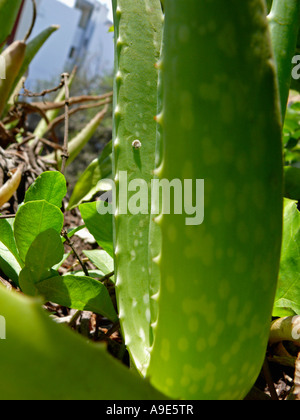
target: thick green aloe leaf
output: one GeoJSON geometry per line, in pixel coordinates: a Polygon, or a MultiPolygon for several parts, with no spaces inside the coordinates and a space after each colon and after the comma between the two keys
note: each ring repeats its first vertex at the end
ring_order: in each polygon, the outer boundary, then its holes
{"type": "MultiPolygon", "coordinates": [[[[80,211],[85,224],[90,233],[93,235],[97,243],[112,257],[113,255],[113,239],[112,216],[112,212],[111,210],[104,214],[99,214],[97,209],[101,202],[94,202],[92,203],[85,203],[80,205],[79,208],[80,211]]],[[[110,205],[107,206],[110,207],[110,205]]]]}
{"type": "Polygon", "coordinates": [[[158,72],[156,66],[160,56],[163,15],[160,0],[113,0],[115,44],[115,68],[114,97],[113,170],[116,187],[116,211],[114,219],[114,235],[117,296],[121,324],[127,347],[138,370],[142,373],[149,360],[149,349],[152,340],[151,323],[149,261],[150,257],[149,246],[150,207],[142,214],[133,214],[128,210],[127,205],[138,190],[138,186],[125,197],[120,189],[122,183],[126,189],[131,181],[138,181],[149,188],[155,164],[156,130],[158,72]],[[135,148],[135,143],[141,147],[135,148]],[[128,179],[123,179],[125,173],[128,179]]]}
{"type": "Polygon", "coordinates": [[[11,33],[14,26],[17,15],[22,2],[22,0],[0,0],[0,45],[4,42],[11,33]]]}
{"type": "Polygon", "coordinates": [[[147,374],[151,383],[163,392],[175,398],[192,399],[243,399],[256,381],[265,358],[279,267],[281,246],[283,173],[282,166],[281,119],[278,89],[266,16],[265,1],[213,0],[165,0],[164,41],[161,66],[163,89],[163,105],[158,120],[163,130],[163,158],[156,174],[160,180],[179,180],[170,206],[182,204],[182,211],[162,214],[155,219],[162,232],[162,250],[156,259],[161,275],[159,292],[152,298],[158,302],[158,317],[154,330],[154,342],[147,374]],[[188,180],[193,180],[193,193],[189,195],[186,186],[188,180]],[[180,200],[180,190],[189,200],[180,200]],[[192,203],[196,207],[190,220],[192,203]]]}
{"type": "Polygon", "coordinates": [[[105,147],[102,152],[98,159],[95,159],[87,168],[79,178],[74,188],[69,204],[68,208],[69,210],[79,205],[84,201],[88,201],[100,190],[100,186],[99,182],[103,179],[112,179],[112,142],[109,142],[105,147]]]}
{"type": "Polygon", "coordinates": [[[0,286],[0,301],[1,315],[6,319],[6,340],[0,340],[0,400],[119,400],[155,400],[166,399],[163,395],[150,386],[148,381],[143,380],[109,355],[103,347],[90,343],[64,326],[55,324],[41,308],[38,301],[7,290],[0,286]]]}
{"type": "Polygon", "coordinates": [[[29,188],[26,193],[24,202],[36,201],[45,200],[49,203],[61,208],[63,199],[67,193],[67,189],[65,177],[60,172],[52,171],[48,171],[41,174],[29,188]]]}
{"type": "Polygon", "coordinates": [[[53,229],[60,233],[62,229],[64,217],[61,211],[55,206],[43,200],[39,201],[34,201],[26,203],[20,207],[16,215],[14,226],[14,233],[17,246],[22,261],[25,261],[26,255],[32,243],[40,233],[49,229],[53,229]]]}
{"type": "Polygon", "coordinates": [[[73,309],[91,311],[105,316],[113,321],[117,321],[118,318],[106,287],[100,282],[90,277],[82,276],[67,275],[54,277],[42,281],[36,284],[36,287],[39,292],[47,301],[51,301],[56,303],[73,309]]]}
{"type": "Polygon", "coordinates": [[[300,213],[297,208],[297,203],[291,200],[285,199],[284,212],[284,218],[283,239],[279,278],[273,312],[273,316],[279,316],[300,315],[300,213]]]}

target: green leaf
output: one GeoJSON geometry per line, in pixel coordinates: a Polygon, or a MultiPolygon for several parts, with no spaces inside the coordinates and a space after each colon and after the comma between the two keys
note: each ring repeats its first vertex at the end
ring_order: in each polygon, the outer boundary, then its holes
{"type": "Polygon", "coordinates": [[[283,238],[281,258],[279,278],[273,312],[273,316],[279,316],[300,315],[300,214],[297,208],[297,202],[285,199],[284,214],[284,219],[283,238]]]}
{"type": "Polygon", "coordinates": [[[40,269],[39,271],[31,270],[29,266],[25,266],[20,273],[19,278],[19,284],[22,292],[29,296],[34,296],[38,295],[38,291],[36,286],[38,282],[54,277],[56,277],[60,274],[54,270],[45,269],[44,271],[40,269]]]}
{"type": "MultiPolygon", "coordinates": [[[[10,223],[5,219],[0,219],[0,241],[11,253],[17,261],[21,266],[23,265],[18,252],[14,236],[13,229],[10,223]]],[[[0,256],[2,256],[1,254],[0,252],[0,256]]]]}
{"type": "Polygon", "coordinates": [[[18,12],[22,2],[22,0],[0,0],[0,46],[4,42],[11,33],[13,29],[18,12]]]}
{"type": "Polygon", "coordinates": [[[115,311],[110,297],[106,287],[96,280],[90,277],[83,277],[68,275],[66,276],[60,276],[49,279],[36,284],[39,293],[45,297],[45,299],[73,309],[91,311],[103,315],[113,321],[117,321],[117,315],[115,311]]]}
{"type": "Polygon", "coordinates": [[[71,251],[67,253],[64,253],[63,257],[60,262],[56,264],[52,267],[54,270],[58,270],[68,258],[72,253],[72,251],[71,251]]]}
{"type": "MultiPolygon", "coordinates": [[[[97,206],[99,206],[101,202],[94,202],[92,203],[85,203],[80,205],[79,208],[80,211],[85,224],[90,233],[93,235],[97,243],[113,258],[113,241],[112,218],[112,210],[105,214],[99,214],[97,210],[97,206]]],[[[110,203],[107,207],[111,209],[110,203]]]]}
{"type": "Polygon", "coordinates": [[[99,181],[103,179],[112,178],[112,142],[109,142],[105,147],[102,152],[99,158],[93,161],[87,168],[80,177],[74,188],[69,204],[68,208],[69,210],[79,205],[84,201],[89,201],[100,189],[99,181]]]}
{"type": "MultiPolygon", "coordinates": [[[[113,259],[106,251],[102,250],[84,250],[83,253],[89,258],[92,263],[104,273],[104,275],[108,274],[114,271],[114,261],[113,259]]],[[[114,277],[111,277],[111,280],[114,281],[114,277]]]]}
{"type": "Polygon", "coordinates": [[[23,292],[32,296],[36,295],[36,283],[54,276],[58,275],[57,271],[50,269],[61,262],[64,256],[64,247],[59,233],[53,229],[48,229],[48,230],[41,232],[35,239],[31,245],[26,255],[24,268],[20,274],[19,281],[20,286],[23,292]]]}
{"type": "Polygon", "coordinates": [[[1,341],[0,350],[0,394],[2,400],[57,400],[105,400],[117,399],[127,400],[144,399],[157,400],[166,398],[145,380],[138,376],[108,354],[103,346],[89,342],[84,338],[64,326],[55,324],[41,308],[37,300],[9,291],[0,286],[0,301],[1,315],[6,319],[7,340],[1,341]]]}
{"type": "Polygon", "coordinates": [[[10,279],[18,286],[19,284],[18,277],[21,270],[21,267],[19,263],[11,252],[2,244],[0,244],[0,267],[4,274],[10,279]]]}
{"type": "Polygon", "coordinates": [[[16,215],[14,227],[14,233],[17,246],[21,259],[25,262],[26,255],[32,243],[40,233],[49,229],[53,229],[60,233],[62,229],[64,220],[62,212],[55,206],[43,200],[39,201],[34,201],[26,203],[20,207],[16,215]]]}
{"type": "Polygon", "coordinates": [[[114,100],[113,161],[113,178],[120,180],[116,184],[116,217],[114,217],[114,236],[116,251],[116,281],[119,312],[127,315],[121,318],[122,331],[128,342],[128,349],[134,364],[141,373],[149,361],[149,349],[152,345],[152,319],[150,319],[151,304],[155,302],[149,298],[150,288],[149,263],[150,205],[146,214],[124,214],[120,206],[125,206],[134,195],[134,191],[128,191],[128,198],[122,197],[121,180],[124,171],[128,176],[126,188],[132,180],[140,180],[150,186],[155,166],[155,158],[157,126],[154,116],[158,114],[158,92],[161,88],[158,83],[158,64],[160,59],[163,19],[160,0],[113,0],[115,55],[114,100]],[[135,140],[139,140],[142,145],[138,150],[131,146],[135,140]]]}
{"type": "Polygon", "coordinates": [[[29,188],[25,195],[25,202],[45,200],[49,203],[61,208],[63,199],[67,193],[67,189],[65,177],[59,172],[53,171],[49,171],[41,174],[29,188]]]}
{"type": "Polygon", "coordinates": [[[284,170],[285,188],[285,192],[284,196],[287,198],[294,200],[300,200],[300,169],[295,167],[285,167],[284,170]]]}
{"type": "Polygon", "coordinates": [[[20,273],[19,276],[18,282],[22,292],[29,296],[35,296],[36,294],[36,289],[34,284],[36,283],[36,279],[33,272],[27,267],[24,267],[20,273]]]}
{"type": "Polygon", "coordinates": [[[37,236],[31,245],[27,253],[25,261],[25,265],[35,272],[42,269],[47,269],[52,267],[61,261],[63,257],[64,253],[64,248],[62,243],[61,238],[59,233],[53,229],[48,229],[37,236]]]}
{"type": "MultiPolygon", "coordinates": [[[[100,270],[89,270],[89,277],[95,278],[96,279],[100,279],[101,282],[101,277],[105,276],[104,275],[104,273],[100,270]]],[[[73,272],[67,272],[69,273],[65,275],[71,275],[75,276],[84,277],[85,275],[86,274],[82,271],[75,271],[73,272]]]]}

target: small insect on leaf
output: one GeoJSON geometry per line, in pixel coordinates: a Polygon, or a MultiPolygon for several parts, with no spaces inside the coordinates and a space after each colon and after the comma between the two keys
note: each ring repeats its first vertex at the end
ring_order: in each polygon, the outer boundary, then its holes
{"type": "Polygon", "coordinates": [[[132,142],[132,147],[136,149],[136,150],[141,148],[142,144],[141,144],[140,140],[137,139],[132,142]]]}

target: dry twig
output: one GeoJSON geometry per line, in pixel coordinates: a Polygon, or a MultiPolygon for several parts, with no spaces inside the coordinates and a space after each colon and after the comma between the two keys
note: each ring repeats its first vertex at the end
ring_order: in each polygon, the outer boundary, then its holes
{"type": "Polygon", "coordinates": [[[62,153],[61,154],[62,161],[61,168],[61,173],[64,174],[65,172],[66,163],[69,156],[68,151],[68,147],[69,127],[69,89],[68,82],[69,74],[65,72],[62,76],[64,81],[65,91],[65,117],[64,115],[65,121],[64,140],[62,153]]]}

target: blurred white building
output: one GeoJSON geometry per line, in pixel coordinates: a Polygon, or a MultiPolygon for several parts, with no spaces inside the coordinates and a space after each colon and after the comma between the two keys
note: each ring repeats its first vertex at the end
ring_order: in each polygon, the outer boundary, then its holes
{"type": "MultiPolygon", "coordinates": [[[[55,24],[60,25],[60,29],[51,35],[30,65],[27,87],[32,87],[33,81],[59,79],[61,73],[71,70],[76,64],[90,78],[100,75],[111,74],[114,60],[113,41],[113,33],[109,32],[112,22],[108,20],[108,8],[96,0],[74,0],[68,5],[59,0],[36,0],[37,6],[37,16],[35,25],[30,40],[49,26],[55,24]]],[[[32,21],[32,0],[24,0],[21,14],[15,32],[15,39],[23,39],[32,21]]]]}

